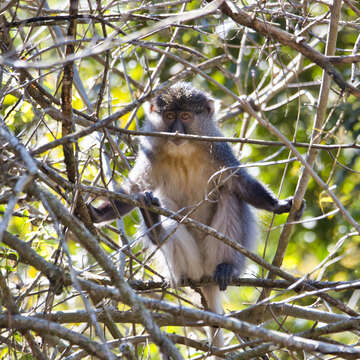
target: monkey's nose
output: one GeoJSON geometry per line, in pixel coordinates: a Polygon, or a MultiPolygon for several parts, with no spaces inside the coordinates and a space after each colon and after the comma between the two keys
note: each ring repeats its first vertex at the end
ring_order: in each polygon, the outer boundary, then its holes
{"type": "Polygon", "coordinates": [[[170,138],[171,142],[178,146],[182,144],[183,142],[184,144],[185,139],[179,138],[176,136],[184,134],[178,131],[175,132],[175,137],[172,137],[170,138]]]}

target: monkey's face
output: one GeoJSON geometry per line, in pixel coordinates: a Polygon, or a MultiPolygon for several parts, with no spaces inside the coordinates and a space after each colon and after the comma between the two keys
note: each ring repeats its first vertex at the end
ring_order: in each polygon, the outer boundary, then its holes
{"type": "MultiPolygon", "coordinates": [[[[205,113],[196,113],[185,107],[185,109],[174,109],[162,111],[156,111],[156,108],[152,106],[151,109],[152,114],[149,120],[151,123],[154,131],[160,131],[172,133],[185,134],[200,135],[204,134],[203,128],[205,130],[209,126],[205,124],[212,121],[212,114],[208,111],[205,113]]],[[[181,146],[187,140],[170,137],[169,141],[181,146]]]]}
{"type": "Polygon", "coordinates": [[[166,111],[161,114],[163,122],[167,128],[167,131],[173,133],[188,134],[191,128],[191,124],[194,120],[194,114],[190,111],[166,111]]]}
{"type": "MultiPolygon", "coordinates": [[[[190,111],[166,110],[168,111],[157,111],[156,107],[150,104],[150,114],[148,114],[148,122],[150,123],[152,131],[165,132],[183,134],[187,134],[191,133],[191,124],[194,120],[194,114],[190,111]]],[[[162,144],[169,143],[174,143],[174,145],[181,145],[186,141],[183,139],[170,137],[168,138],[158,138],[157,142],[162,144]]]]}
{"type": "MultiPolygon", "coordinates": [[[[213,121],[214,111],[214,101],[205,93],[193,87],[187,83],[178,83],[168,89],[153,99],[147,109],[147,129],[151,131],[196,135],[209,135],[213,134],[213,129],[216,128],[213,121]]],[[[166,138],[154,137],[150,141],[153,145],[162,146],[180,147],[189,146],[190,143],[195,145],[195,142],[190,141],[173,137],[166,138]]]]}

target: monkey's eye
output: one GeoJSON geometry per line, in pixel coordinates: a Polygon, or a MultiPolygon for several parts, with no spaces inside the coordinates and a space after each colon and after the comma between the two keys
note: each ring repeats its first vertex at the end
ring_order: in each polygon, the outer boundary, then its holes
{"type": "Polygon", "coordinates": [[[176,114],[174,112],[170,111],[164,113],[164,120],[168,123],[172,123],[176,118],[176,114]]]}
{"type": "Polygon", "coordinates": [[[180,112],[179,116],[181,121],[185,122],[189,122],[193,120],[193,114],[190,112],[180,112]]]}

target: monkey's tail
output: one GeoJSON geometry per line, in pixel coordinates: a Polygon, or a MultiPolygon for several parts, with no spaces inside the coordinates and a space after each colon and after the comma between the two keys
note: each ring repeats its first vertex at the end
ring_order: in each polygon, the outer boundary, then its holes
{"type": "MultiPolygon", "coordinates": [[[[202,287],[202,292],[205,298],[210,311],[214,312],[218,314],[223,314],[223,310],[221,298],[221,294],[218,285],[214,286],[210,286],[202,287]]],[[[218,347],[224,346],[223,332],[221,328],[214,327],[210,327],[210,331],[211,345],[218,347]]]]}

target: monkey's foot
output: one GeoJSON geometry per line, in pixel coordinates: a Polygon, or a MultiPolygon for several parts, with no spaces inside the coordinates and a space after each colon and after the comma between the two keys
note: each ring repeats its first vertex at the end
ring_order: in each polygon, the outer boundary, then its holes
{"type": "MultiPolygon", "coordinates": [[[[144,205],[147,206],[160,206],[160,202],[159,202],[158,198],[155,197],[151,191],[143,193],[141,193],[136,195],[136,199],[144,205]]],[[[157,214],[149,210],[144,208],[140,208],[140,210],[144,218],[145,223],[148,228],[152,227],[155,224],[160,221],[160,216],[157,214]]]]}
{"type": "MultiPolygon", "coordinates": [[[[159,242],[160,229],[161,225],[155,227],[153,226],[160,222],[160,218],[159,214],[155,213],[148,209],[144,208],[140,208],[141,213],[144,219],[145,224],[147,228],[152,230],[149,233],[150,240],[155,244],[158,244],[159,242]]],[[[142,193],[136,195],[136,199],[144,205],[147,206],[160,206],[160,202],[158,198],[155,197],[151,191],[142,193]]]]}
{"type": "Polygon", "coordinates": [[[218,265],[217,264],[213,278],[218,284],[221,291],[224,291],[232,280],[234,267],[232,264],[226,263],[222,263],[218,265]]]}

